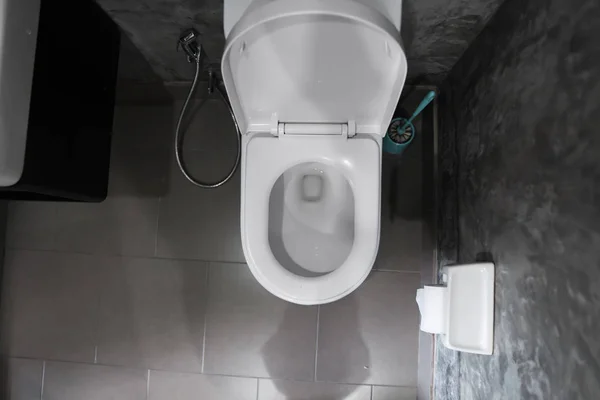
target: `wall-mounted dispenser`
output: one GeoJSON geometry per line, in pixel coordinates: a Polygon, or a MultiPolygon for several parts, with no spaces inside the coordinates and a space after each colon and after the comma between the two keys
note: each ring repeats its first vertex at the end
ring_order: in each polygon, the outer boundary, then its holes
{"type": "Polygon", "coordinates": [[[442,271],[443,285],[427,286],[417,290],[417,301],[421,315],[421,322],[420,329],[425,332],[442,335],[442,341],[446,347],[463,352],[491,355],[493,350],[494,298],[494,274],[495,268],[493,263],[480,263],[476,264],[447,266],[442,271]]]}

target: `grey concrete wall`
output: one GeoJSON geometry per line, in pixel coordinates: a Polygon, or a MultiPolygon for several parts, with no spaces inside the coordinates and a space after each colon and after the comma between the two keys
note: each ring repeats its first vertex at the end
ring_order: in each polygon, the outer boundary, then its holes
{"type": "Polygon", "coordinates": [[[494,355],[490,357],[450,352],[439,345],[436,360],[436,398],[444,399],[597,399],[600,394],[600,133],[600,3],[596,0],[507,0],[453,69],[443,86],[440,150],[441,183],[440,190],[439,243],[441,264],[492,259],[496,263],[495,324],[494,355]]]}
{"type": "MultiPolygon", "coordinates": [[[[225,44],[223,29],[223,0],[98,0],[99,3],[131,39],[148,60],[157,74],[166,82],[181,81],[190,81],[194,75],[193,66],[187,63],[182,53],[175,50],[175,44],[182,30],[193,26],[202,34],[204,47],[211,61],[216,62],[220,60],[225,44]]],[[[402,21],[402,37],[409,63],[408,80],[414,83],[440,82],[486,24],[503,0],[403,0],[402,21]]],[[[132,70],[139,81],[147,78],[143,69],[132,70]]]]}

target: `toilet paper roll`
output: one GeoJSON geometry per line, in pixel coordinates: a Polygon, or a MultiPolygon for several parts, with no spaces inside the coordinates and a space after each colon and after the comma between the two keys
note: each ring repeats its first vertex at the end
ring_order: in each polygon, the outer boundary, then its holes
{"type": "Polygon", "coordinates": [[[446,287],[442,286],[424,286],[424,288],[417,290],[417,301],[421,316],[421,320],[420,329],[425,332],[436,334],[445,333],[445,301],[446,287]]]}

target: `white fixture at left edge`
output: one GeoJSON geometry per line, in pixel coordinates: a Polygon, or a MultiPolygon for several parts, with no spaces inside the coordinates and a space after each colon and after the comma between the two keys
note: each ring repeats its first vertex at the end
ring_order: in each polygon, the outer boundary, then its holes
{"type": "Polygon", "coordinates": [[[478,354],[491,355],[493,351],[494,305],[494,274],[495,268],[493,263],[479,263],[474,264],[447,266],[442,271],[443,285],[427,286],[417,290],[416,300],[418,304],[421,316],[420,329],[425,332],[442,335],[442,342],[448,348],[459,351],[478,354]]]}
{"type": "Polygon", "coordinates": [[[33,77],[35,54],[40,6],[40,0],[0,0],[0,187],[11,186],[18,182],[22,175],[25,153],[31,92],[33,77]]]}
{"type": "Polygon", "coordinates": [[[334,301],[352,292],[366,279],[373,265],[379,244],[382,140],[401,94],[407,72],[407,62],[400,40],[401,0],[224,0],[224,24],[227,41],[222,59],[223,81],[242,135],[241,166],[241,233],[243,249],[248,266],[259,283],[277,297],[299,304],[321,304],[334,301]]]}

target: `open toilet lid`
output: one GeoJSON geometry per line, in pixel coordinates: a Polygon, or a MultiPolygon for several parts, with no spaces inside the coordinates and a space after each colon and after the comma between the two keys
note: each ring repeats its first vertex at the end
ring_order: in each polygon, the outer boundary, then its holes
{"type": "Polygon", "coordinates": [[[222,61],[223,77],[233,109],[242,132],[269,132],[274,121],[305,123],[335,123],[356,122],[357,132],[384,135],[397,103],[406,77],[407,65],[397,29],[388,19],[371,7],[349,0],[279,0],[269,2],[255,1],[229,33],[222,61]]]}

